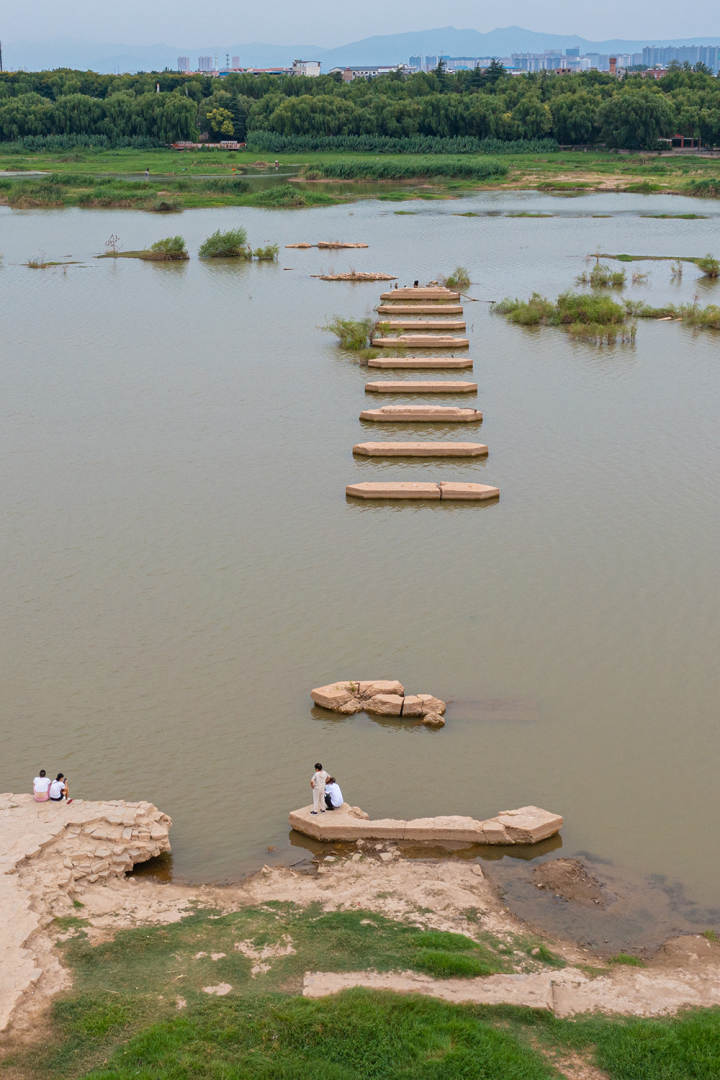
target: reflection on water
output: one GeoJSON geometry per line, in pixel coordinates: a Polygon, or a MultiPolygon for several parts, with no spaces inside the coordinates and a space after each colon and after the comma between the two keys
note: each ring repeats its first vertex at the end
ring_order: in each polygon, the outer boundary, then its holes
{"type": "MultiPolygon", "coordinates": [[[[347,799],[375,816],[490,815],[531,802],[564,813],[563,853],[588,848],[642,873],[664,873],[705,906],[717,902],[717,867],[697,846],[694,828],[715,818],[718,673],[717,534],[720,523],[717,338],[672,323],[640,323],[636,347],[592,348],[553,330],[529,334],[474,303],[469,329],[484,423],[472,428],[491,453],[479,461],[360,461],[351,455],[354,442],[397,435],[392,426],[359,424],[369,369],[341,357],[322,327],[332,315],[365,317],[384,286],[322,282],[311,274],[359,269],[398,273],[400,285],[469,266],[474,296],[486,300],[566,290],[594,250],[702,256],[713,244],[718,208],[676,197],[592,195],[565,204],[539,193],[492,193],[455,201],[413,201],[402,216],[384,201],[285,213],[240,209],[187,211],[172,221],[194,256],[181,267],[94,258],[114,231],[125,250],[147,246],[167,233],[168,222],[136,211],[12,211],[1,207],[3,351],[0,361],[0,476],[4,520],[1,622],[4,732],[0,790],[25,789],[38,767],[66,771],[80,797],[150,798],[173,816],[174,874],[223,881],[265,861],[288,859],[287,810],[308,801],[311,764],[320,758],[338,777],[347,799]],[[397,678],[451,701],[441,731],[356,716],[346,720],[312,713],[309,689],[342,677],[397,678]],[[502,499],[493,505],[361,504],[344,497],[346,483],[372,479],[472,479],[499,485],[502,499]],[[236,225],[246,226],[251,244],[280,243],[279,265],[215,264],[195,257],[206,235],[236,225]],[[284,251],[286,242],[334,238],[368,242],[368,250],[284,251]],[[37,250],[84,264],[40,272],[22,266],[37,250]],[[709,220],[647,219],[641,213],[695,211],[709,220]],[[555,214],[552,218],[507,218],[516,211],[555,214]],[[467,209],[501,216],[457,217],[467,209]]],[[[669,263],[643,263],[651,277],[625,295],[658,304],[714,295],[689,264],[674,284],[669,263]]],[[[454,424],[452,432],[433,427],[432,438],[468,438],[454,424]]],[[[429,437],[410,424],[400,438],[429,437]]]]}

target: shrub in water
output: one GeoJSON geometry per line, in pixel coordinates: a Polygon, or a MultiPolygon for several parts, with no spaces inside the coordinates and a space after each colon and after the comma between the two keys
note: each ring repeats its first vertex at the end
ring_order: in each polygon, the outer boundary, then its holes
{"type": "Polygon", "coordinates": [[[264,247],[254,249],[252,253],[253,257],[261,261],[276,261],[278,257],[279,247],[277,244],[271,244],[264,247]]]}
{"type": "Polygon", "coordinates": [[[332,321],[322,328],[331,332],[337,336],[340,347],[349,351],[360,352],[368,347],[372,328],[372,319],[358,320],[343,319],[336,316],[332,321]]]}
{"type": "Polygon", "coordinates": [[[159,260],[173,261],[178,260],[185,260],[189,258],[185,245],[185,242],[182,236],[169,237],[164,238],[152,244],[149,250],[151,255],[159,260]]]}
{"type": "Polygon", "coordinates": [[[246,230],[241,227],[223,232],[218,229],[204,241],[199,250],[199,254],[201,258],[230,257],[247,257],[247,252],[245,247],[247,240],[246,230]]]}
{"type": "Polygon", "coordinates": [[[708,278],[715,279],[720,276],[720,261],[709,254],[696,260],[696,264],[702,272],[703,276],[708,278]]]}
{"type": "Polygon", "coordinates": [[[447,277],[441,279],[447,288],[462,292],[468,289],[470,285],[470,280],[468,272],[465,267],[459,266],[447,277]]]}

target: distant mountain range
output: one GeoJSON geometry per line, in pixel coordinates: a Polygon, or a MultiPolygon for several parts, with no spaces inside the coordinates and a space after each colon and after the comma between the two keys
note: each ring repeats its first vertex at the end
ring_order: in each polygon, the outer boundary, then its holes
{"type": "Polygon", "coordinates": [[[320,60],[325,72],[336,66],[406,63],[410,55],[507,56],[514,52],[538,52],[579,47],[583,53],[593,52],[607,54],[640,52],[645,45],[720,45],[720,37],[661,39],[651,37],[636,40],[614,39],[593,42],[576,35],[547,34],[516,27],[501,28],[485,33],[470,29],[446,27],[399,34],[380,35],[328,49],[309,44],[276,45],[258,42],[232,45],[216,45],[170,46],[163,44],[144,46],[129,46],[57,39],[50,41],[7,41],[3,42],[5,70],[24,68],[31,70],[66,67],[110,73],[161,70],[166,67],[176,69],[178,56],[188,56],[194,68],[199,56],[216,56],[220,66],[224,66],[226,54],[239,58],[240,65],[246,67],[288,66],[295,58],[320,60]]]}

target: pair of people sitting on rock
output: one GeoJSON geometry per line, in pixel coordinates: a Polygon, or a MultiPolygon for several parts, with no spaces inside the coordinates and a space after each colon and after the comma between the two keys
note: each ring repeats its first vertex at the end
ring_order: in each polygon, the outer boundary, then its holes
{"type": "Polygon", "coordinates": [[[328,774],[320,762],[316,762],[314,768],[315,770],[311,779],[310,784],[313,794],[313,803],[312,814],[340,808],[343,804],[343,796],[336,779],[328,774]]]}
{"type": "Polygon", "coordinates": [[[68,781],[62,772],[58,773],[55,780],[51,780],[46,774],[46,770],[42,769],[33,781],[33,796],[36,802],[52,801],[59,802],[65,800],[68,804],[73,801],[69,796],[68,781]]]}

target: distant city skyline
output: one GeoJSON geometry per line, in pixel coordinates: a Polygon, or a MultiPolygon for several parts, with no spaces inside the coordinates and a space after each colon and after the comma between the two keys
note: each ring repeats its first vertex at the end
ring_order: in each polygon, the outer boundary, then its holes
{"type": "Polygon", "coordinates": [[[165,27],[174,34],[162,42],[145,45],[83,41],[68,38],[23,40],[8,36],[6,23],[1,26],[5,70],[71,67],[109,73],[132,71],[213,69],[217,67],[288,67],[297,59],[320,61],[324,72],[340,66],[387,65],[407,64],[410,56],[446,55],[457,57],[509,57],[516,54],[552,52],[563,56],[566,49],[579,48],[579,55],[634,55],[651,46],[714,46],[720,44],[720,36],[701,35],[665,38],[657,34],[643,34],[635,38],[588,39],[573,33],[558,34],[517,27],[498,28],[487,32],[449,26],[362,38],[329,48],[301,37],[293,43],[251,42],[239,45],[236,33],[226,38],[208,36],[217,29],[214,23],[204,25],[202,36],[188,39],[175,36],[176,24],[165,27]]]}

